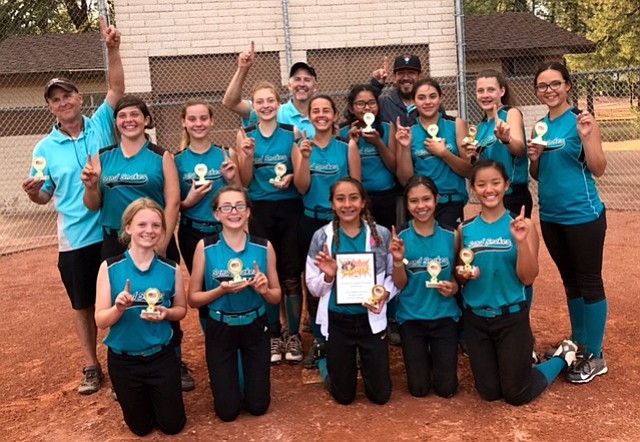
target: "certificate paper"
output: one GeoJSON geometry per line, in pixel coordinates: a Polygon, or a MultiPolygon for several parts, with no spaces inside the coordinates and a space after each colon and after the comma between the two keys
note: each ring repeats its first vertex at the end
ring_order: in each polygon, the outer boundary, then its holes
{"type": "Polygon", "coordinates": [[[338,270],[336,278],[336,305],[355,304],[361,304],[366,297],[370,296],[372,287],[376,284],[375,257],[373,252],[367,252],[363,253],[340,253],[336,254],[336,259],[338,270]]]}

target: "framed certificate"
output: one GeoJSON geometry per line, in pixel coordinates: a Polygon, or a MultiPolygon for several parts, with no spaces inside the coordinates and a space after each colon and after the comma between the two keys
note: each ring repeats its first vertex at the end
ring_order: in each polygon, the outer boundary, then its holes
{"type": "Polygon", "coordinates": [[[340,253],[336,254],[336,260],[338,269],[336,277],[336,304],[341,305],[356,304],[361,305],[363,301],[366,297],[370,296],[372,287],[376,284],[375,256],[373,252],[365,252],[363,253],[340,253]]]}

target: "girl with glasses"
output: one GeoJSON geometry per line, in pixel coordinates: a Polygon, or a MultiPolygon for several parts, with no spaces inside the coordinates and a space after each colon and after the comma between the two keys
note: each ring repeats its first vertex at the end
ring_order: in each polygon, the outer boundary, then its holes
{"type": "Polygon", "coordinates": [[[551,256],[559,270],[566,293],[571,326],[571,339],[580,346],[580,361],[567,373],[567,379],[574,383],[585,383],[609,371],[602,353],[602,346],[607,316],[607,303],[602,276],[603,251],[606,228],[605,207],[599,195],[594,178],[604,175],[607,162],[603,151],[600,127],[592,115],[570,104],[568,98],[574,84],[566,67],[560,63],[554,62],[540,67],[535,77],[534,85],[538,98],[548,109],[548,114],[536,123],[533,138],[528,141],[531,176],[538,181],[539,206],[542,235],[551,256]]]}
{"type": "Polygon", "coordinates": [[[281,292],[276,269],[276,256],[270,241],[249,234],[248,224],[251,213],[250,201],[244,188],[237,186],[225,186],[216,193],[213,199],[214,216],[222,225],[221,232],[200,241],[196,247],[189,290],[188,301],[192,307],[206,306],[208,310],[205,337],[206,358],[216,414],[224,421],[234,421],[242,408],[254,415],[263,415],[270,405],[270,339],[266,314],[266,304],[279,304],[281,292]],[[241,368],[244,380],[243,386],[240,380],[238,358],[241,358],[241,368]]]}
{"type": "Polygon", "coordinates": [[[376,91],[369,85],[361,84],[353,87],[348,97],[348,106],[346,114],[346,120],[340,128],[340,136],[345,139],[353,138],[357,143],[361,158],[362,168],[362,182],[371,200],[371,210],[376,222],[390,229],[396,222],[395,193],[396,182],[395,177],[396,164],[395,125],[380,120],[378,97],[376,91]],[[373,121],[367,122],[366,114],[373,115],[373,121]]]}

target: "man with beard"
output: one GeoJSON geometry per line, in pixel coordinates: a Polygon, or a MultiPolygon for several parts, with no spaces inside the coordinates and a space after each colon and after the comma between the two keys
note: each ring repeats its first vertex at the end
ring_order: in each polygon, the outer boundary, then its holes
{"type": "MultiPolygon", "coordinates": [[[[315,131],[308,117],[308,107],[309,101],[317,89],[317,76],[314,68],[304,62],[296,62],[291,66],[288,87],[291,97],[289,101],[281,106],[278,111],[278,122],[293,125],[298,128],[301,134],[306,133],[309,138],[313,137],[315,131]]],[[[250,69],[254,62],[255,56],[254,42],[252,41],[249,49],[241,53],[238,59],[238,67],[225,93],[223,100],[223,105],[240,116],[244,127],[256,124],[258,120],[250,100],[242,100],[242,92],[244,83],[250,69]]]]}
{"type": "MultiPolygon", "coordinates": [[[[382,120],[395,124],[399,116],[402,126],[409,127],[416,123],[417,114],[413,100],[412,91],[414,84],[419,80],[422,69],[419,57],[415,55],[402,55],[395,58],[393,69],[395,88],[388,94],[379,96],[380,114],[382,120]]],[[[388,74],[388,60],[385,56],[382,68],[374,71],[371,81],[371,86],[381,92],[385,85],[388,74]]]]}

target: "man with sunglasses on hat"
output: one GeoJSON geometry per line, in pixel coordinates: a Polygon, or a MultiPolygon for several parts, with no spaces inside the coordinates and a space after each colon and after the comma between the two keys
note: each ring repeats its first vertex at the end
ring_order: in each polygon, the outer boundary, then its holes
{"type": "Polygon", "coordinates": [[[74,322],[85,362],[82,380],[77,391],[84,395],[95,393],[100,389],[103,375],[96,353],[96,325],[94,317],[97,273],[100,265],[100,251],[102,240],[102,231],[98,222],[99,212],[90,211],[83,203],[84,186],[80,178],[83,168],[100,149],[114,142],[114,123],[113,108],[125,91],[124,74],[120,53],[120,32],[113,26],[107,26],[105,18],[99,17],[102,36],[108,50],[108,90],[105,101],[90,118],[82,115],[83,97],[75,83],[69,78],[59,77],[51,79],[45,86],[44,97],[49,110],[58,119],[50,134],[36,145],[33,155],[33,164],[29,177],[22,185],[30,200],[43,206],[53,199],[58,218],[59,259],[58,266],[62,280],[74,310],[74,322]]]}

